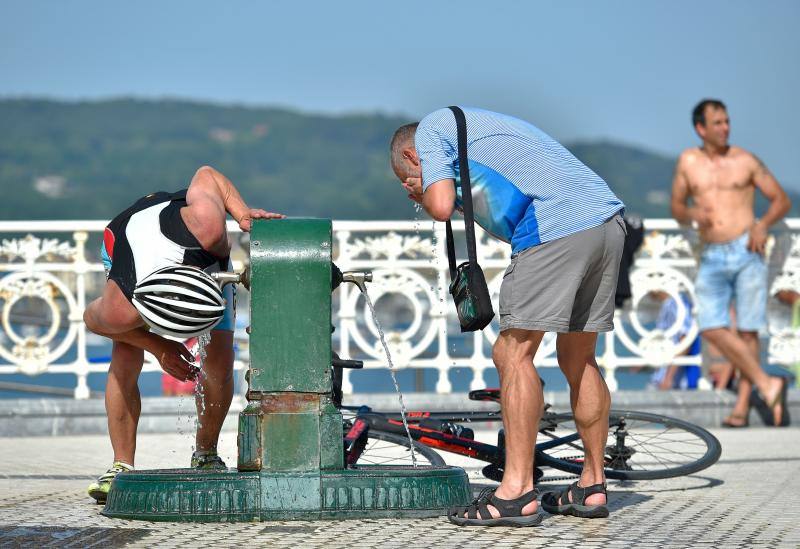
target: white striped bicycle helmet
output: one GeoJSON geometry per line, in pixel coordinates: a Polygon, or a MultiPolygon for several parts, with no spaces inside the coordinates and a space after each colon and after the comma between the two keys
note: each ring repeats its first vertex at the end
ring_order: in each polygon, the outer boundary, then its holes
{"type": "Polygon", "coordinates": [[[156,270],[138,283],[134,291],[132,302],[144,320],[156,333],[185,339],[199,335],[212,329],[223,317],[226,303],[220,287],[212,277],[197,267],[181,265],[173,265],[156,270]]]}

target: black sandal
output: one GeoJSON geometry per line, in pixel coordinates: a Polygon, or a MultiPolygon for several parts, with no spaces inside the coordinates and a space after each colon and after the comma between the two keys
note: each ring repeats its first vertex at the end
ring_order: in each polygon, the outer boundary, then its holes
{"type": "Polygon", "coordinates": [[[608,517],[609,513],[606,504],[596,505],[585,505],[586,498],[592,495],[601,493],[607,496],[605,484],[597,484],[586,487],[580,487],[576,482],[565,488],[561,493],[554,491],[545,493],[542,498],[542,507],[551,514],[570,515],[583,518],[601,518],[608,517]],[[572,495],[572,500],[568,499],[570,494],[572,495]]]}
{"type": "Polygon", "coordinates": [[[448,511],[448,521],[460,526],[502,526],[525,527],[536,526],[540,524],[542,519],[542,514],[538,512],[528,515],[522,515],[522,509],[527,505],[537,499],[538,493],[535,488],[531,491],[515,499],[505,500],[497,497],[494,493],[496,488],[488,488],[483,490],[470,506],[451,507],[448,511]],[[487,505],[494,506],[501,515],[497,518],[493,518],[487,505]]]}

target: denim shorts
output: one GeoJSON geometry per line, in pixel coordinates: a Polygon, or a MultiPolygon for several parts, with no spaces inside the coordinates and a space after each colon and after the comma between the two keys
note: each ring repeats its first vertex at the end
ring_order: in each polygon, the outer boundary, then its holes
{"type": "Polygon", "coordinates": [[[737,329],[743,331],[757,331],[766,326],[767,282],[767,266],[763,255],[748,250],[749,233],[746,233],[731,242],[707,244],[703,248],[695,285],[697,304],[698,322],[700,330],[731,326],[730,309],[733,300],[735,302],[736,319],[735,324],[737,329]]]}

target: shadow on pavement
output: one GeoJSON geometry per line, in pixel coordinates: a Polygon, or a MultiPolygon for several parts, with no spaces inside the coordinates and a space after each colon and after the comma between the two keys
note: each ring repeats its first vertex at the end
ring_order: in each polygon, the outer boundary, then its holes
{"type": "MultiPolygon", "coordinates": [[[[640,504],[653,498],[652,496],[631,490],[622,490],[616,489],[612,486],[608,493],[608,507],[611,512],[616,511],[624,507],[640,504]]],[[[547,486],[539,486],[540,496],[546,492],[552,491],[561,492],[569,485],[567,484],[547,483],[547,486]]],[[[477,497],[481,490],[485,488],[495,487],[495,484],[491,484],[471,483],[473,497],[477,497]]]]}
{"type": "Polygon", "coordinates": [[[138,541],[153,532],[147,529],[103,528],[95,527],[79,528],[32,526],[2,526],[0,530],[0,546],[18,547],[65,546],[85,547],[96,544],[100,546],[108,547],[117,546],[138,541]]]}
{"type": "Polygon", "coordinates": [[[8,480],[6,479],[15,480],[94,480],[97,476],[87,475],[71,475],[49,474],[0,474],[0,480],[8,480]]]}
{"type": "MultiPolygon", "coordinates": [[[[680,486],[674,486],[661,488],[657,486],[652,487],[648,486],[640,487],[637,491],[643,493],[657,493],[680,492],[695,490],[714,488],[722,485],[726,482],[716,478],[694,475],[681,478],[685,482],[680,486]]],[[[617,484],[617,491],[636,487],[636,483],[629,481],[622,481],[617,484]]],[[[661,481],[646,481],[657,483],[661,481]]]]}

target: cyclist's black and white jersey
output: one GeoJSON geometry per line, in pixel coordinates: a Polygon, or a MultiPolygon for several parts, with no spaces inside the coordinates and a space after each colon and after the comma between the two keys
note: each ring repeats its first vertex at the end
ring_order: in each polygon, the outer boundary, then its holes
{"type": "Polygon", "coordinates": [[[107,268],[108,279],[114,281],[120,288],[127,299],[131,300],[137,283],[155,270],[172,265],[181,264],[199,267],[209,273],[228,269],[229,258],[219,259],[204,249],[188,229],[180,214],[181,208],[187,206],[186,197],[187,189],[175,192],[158,192],[145,196],[113,219],[105,229],[102,255],[107,268]]]}

